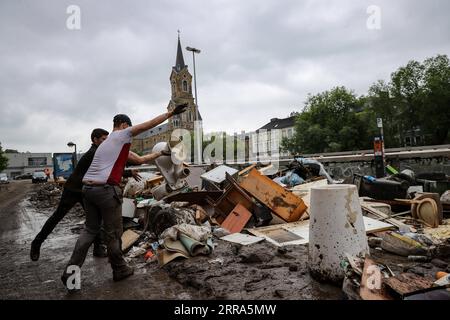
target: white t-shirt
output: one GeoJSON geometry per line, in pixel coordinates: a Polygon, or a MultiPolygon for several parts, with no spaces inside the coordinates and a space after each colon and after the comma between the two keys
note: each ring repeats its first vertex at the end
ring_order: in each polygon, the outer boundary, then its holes
{"type": "Polygon", "coordinates": [[[103,143],[97,149],[92,162],[88,170],[83,178],[83,182],[93,182],[95,183],[117,185],[119,184],[127,161],[132,139],[131,127],[121,130],[113,131],[103,143]]]}

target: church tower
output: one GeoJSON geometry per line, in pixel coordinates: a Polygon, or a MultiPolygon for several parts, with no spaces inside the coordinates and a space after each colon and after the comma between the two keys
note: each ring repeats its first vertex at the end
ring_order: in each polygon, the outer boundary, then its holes
{"type": "Polygon", "coordinates": [[[172,71],[170,76],[171,92],[171,98],[167,108],[169,112],[177,105],[187,103],[188,105],[187,111],[179,115],[177,115],[169,119],[169,130],[172,130],[180,128],[190,130],[194,130],[194,122],[196,119],[196,111],[197,106],[195,104],[192,92],[192,76],[188,70],[188,66],[184,63],[184,59],[179,34],[178,37],[177,52],[175,66],[172,67],[172,71]]]}

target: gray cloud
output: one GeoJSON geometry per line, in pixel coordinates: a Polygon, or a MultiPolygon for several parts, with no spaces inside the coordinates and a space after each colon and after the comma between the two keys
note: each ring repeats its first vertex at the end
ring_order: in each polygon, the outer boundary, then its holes
{"type": "MultiPolygon", "coordinates": [[[[96,126],[110,130],[113,114],[120,112],[128,113],[135,122],[144,121],[165,111],[170,96],[169,77],[176,50],[176,30],[181,29],[182,44],[202,48],[197,60],[199,103],[206,131],[228,131],[255,130],[272,117],[282,117],[300,109],[308,93],[316,93],[342,84],[362,95],[377,79],[387,79],[392,71],[412,59],[420,60],[439,53],[449,54],[450,24],[448,17],[450,3],[444,0],[420,1],[399,0],[343,1],[300,1],[296,0],[240,1],[235,0],[201,1],[81,1],[7,0],[0,3],[0,141],[4,147],[30,151],[60,152],[67,151],[66,142],[74,139],[84,151],[89,147],[89,132],[96,126]],[[82,30],[72,32],[66,28],[66,8],[72,4],[80,5],[82,30]],[[381,7],[381,30],[375,31],[366,29],[367,7],[373,4],[381,7]]],[[[192,57],[185,51],[185,60],[192,70],[192,57]]]]}

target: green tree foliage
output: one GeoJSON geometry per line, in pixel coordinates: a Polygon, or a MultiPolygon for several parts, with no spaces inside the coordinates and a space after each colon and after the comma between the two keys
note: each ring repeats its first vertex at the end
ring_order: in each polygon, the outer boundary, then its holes
{"type": "Polygon", "coordinates": [[[428,144],[442,144],[450,142],[449,134],[450,122],[450,65],[449,58],[445,55],[437,55],[422,62],[412,61],[393,72],[388,83],[380,80],[370,87],[366,96],[358,97],[350,90],[340,87],[314,95],[309,95],[302,112],[296,118],[296,135],[291,139],[284,139],[282,143],[283,149],[298,154],[354,150],[359,149],[372,149],[373,137],[379,134],[376,124],[376,118],[383,118],[386,147],[398,147],[403,146],[405,133],[417,128],[421,129],[427,140],[421,143],[428,144]]]}
{"type": "Polygon", "coordinates": [[[7,168],[8,163],[8,159],[4,154],[1,144],[0,142],[0,172],[1,172],[7,168]]]}
{"type": "Polygon", "coordinates": [[[373,118],[373,115],[363,107],[365,102],[364,98],[359,98],[351,91],[343,87],[337,87],[316,95],[309,95],[302,113],[297,117],[295,126],[296,130],[296,135],[291,139],[284,139],[282,143],[285,150],[289,150],[294,153],[332,152],[344,150],[349,150],[363,148],[367,148],[370,143],[365,138],[370,130],[368,130],[368,120],[373,118]]]}

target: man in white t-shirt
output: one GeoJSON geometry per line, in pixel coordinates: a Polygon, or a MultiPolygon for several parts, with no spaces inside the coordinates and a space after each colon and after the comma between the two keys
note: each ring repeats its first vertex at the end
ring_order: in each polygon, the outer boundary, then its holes
{"type": "Polygon", "coordinates": [[[83,178],[83,194],[86,213],[86,220],[85,227],[80,235],[68,264],[61,278],[66,287],[67,281],[71,274],[67,272],[67,268],[72,265],[82,266],[86,257],[89,248],[100,230],[102,219],[105,233],[109,261],[113,270],[113,281],[119,281],[133,274],[134,270],[124,260],[121,248],[121,237],[123,232],[122,221],[122,192],[119,185],[126,163],[129,159],[136,163],[136,158],[142,163],[147,163],[159,157],[160,153],[150,154],[140,157],[130,151],[131,142],[133,137],[160,124],[169,118],[186,111],[187,104],[177,106],[172,110],[146,122],[133,126],[129,117],[123,114],[116,115],[113,120],[114,126],[113,131],[97,150],[90,166],[83,178]]]}

